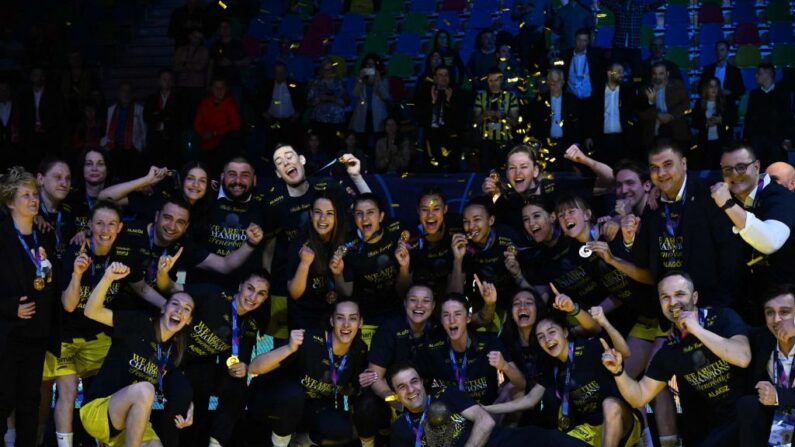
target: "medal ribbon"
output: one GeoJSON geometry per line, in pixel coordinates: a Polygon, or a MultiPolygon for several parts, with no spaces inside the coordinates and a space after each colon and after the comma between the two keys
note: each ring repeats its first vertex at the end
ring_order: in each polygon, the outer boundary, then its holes
{"type": "Polygon", "coordinates": [[[670,237],[674,237],[681,221],[684,213],[684,207],[687,195],[686,186],[683,192],[681,202],[681,207],[679,211],[678,216],[675,223],[671,217],[670,207],[668,202],[664,202],[665,218],[665,223],[666,231],[670,237]]]}
{"type": "MultiPolygon", "coordinates": [[[[556,389],[556,395],[561,401],[561,412],[563,417],[568,417],[570,409],[569,410],[570,398],[571,376],[574,366],[573,362],[574,358],[574,342],[568,342],[568,355],[566,365],[566,373],[563,390],[563,394],[562,397],[556,389]]],[[[554,367],[554,376],[557,380],[558,372],[558,368],[554,367]]]]}
{"type": "MultiPolygon", "coordinates": [[[[60,248],[61,244],[61,239],[62,211],[59,209],[57,213],[55,228],[56,246],[60,248]]],[[[49,212],[46,207],[40,193],[40,208],[42,212],[42,217],[49,217],[49,212]]]]}
{"type": "Polygon", "coordinates": [[[774,355],[776,370],[776,381],[775,385],[781,386],[788,389],[792,387],[794,377],[792,373],[792,366],[791,364],[789,373],[786,372],[783,364],[781,360],[780,355],[777,348],[773,355],[774,355]]]}
{"type": "Polygon", "coordinates": [[[405,411],[404,416],[409,426],[413,432],[415,436],[415,447],[421,447],[421,442],[423,434],[424,429],[423,424],[427,416],[427,412],[429,408],[431,401],[430,396],[427,396],[426,404],[420,419],[416,427],[413,424],[410,416],[409,411],[405,411]]]}
{"type": "Polygon", "coordinates": [[[157,347],[157,355],[156,359],[157,367],[157,379],[158,391],[163,395],[163,378],[165,374],[166,367],[171,354],[171,350],[174,345],[170,345],[164,356],[161,348],[162,344],[158,342],[157,347]]]}
{"type": "Polygon", "coordinates": [[[493,244],[496,238],[496,231],[493,229],[491,229],[487,240],[483,248],[478,248],[475,244],[470,241],[468,245],[467,250],[471,255],[479,251],[482,252],[489,250],[493,244]]]}
{"type": "MultiPolygon", "coordinates": [[[[153,222],[148,230],[148,237],[150,253],[150,258],[149,262],[147,266],[146,275],[145,279],[147,283],[153,282],[156,278],[157,272],[158,260],[151,258],[151,254],[154,250],[154,224],[153,222]]],[[[168,249],[167,247],[162,250],[161,256],[166,256],[168,253],[168,249]]]]}
{"type": "Polygon", "coordinates": [[[334,356],[332,346],[332,336],[327,331],[326,338],[326,345],[328,354],[331,377],[333,388],[335,407],[337,402],[338,394],[338,389],[337,382],[343,371],[347,362],[349,353],[344,354],[340,360],[339,367],[335,368],[334,363],[334,356]]]}
{"type": "MultiPolygon", "coordinates": [[[[94,242],[93,237],[89,237],[90,256],[93,258],[97,256],[94,242]]],[[[95,279],[96,273],[96,263],[92,262],[91,267],[91,277],[92,283],[92,289],[97,283],[95,279]]],[[[107,268],[109,264],[111,256],[109,252],[106,256],[105,261],[103,267],[103,274],[107,268]]]]}
{"type": "MultiPolygon", "coordinates": [[[[672,335],[674,339],[677,343],[681,343],[682,341],[689,333],[685,330],[679,330],[674,326],[672,331],[672,335]]],[[[703,327],[707,314],[707,308],[701,308],[697,309],[699,325],[703,327]]]]}
{"type": "MultiPolygon", "coordinates": [[[[460,365],[457,363],[455,354],[451,345],[449,348],[449,354],[454,374],[458,389],[463,392],[465,391],[466,372],[467,366],[467,351],[465,351],[463,357],[462,362],[460,365]]],[[[469,339],[468,341],[467,346],[469,346],[469,339]]]]}
{"type": "Polygon", "coordinates": [[[231,339],[231,351],[233,357],[237,357],[239,352],[239,348],[240,340],[238,324],[238,317],[236,301],[238,294],[236,294],[232,300],[232,311],[230,319],[231,323],[231,330],[232,334],[231,339]]]}
{"type": "MultiPolygon", "coordinates": [[[[34,265],[36,269],[36,277],[43,277],[44,275],[41,265],[41,259],[38,250],[32,250],[28,245],[21,233],[17,227],[14,223],[14,228],[17,236],[25,251],[31,261],[34,265]]],[[[39,247],[37,233],[35,229],[33,229],[32,234],[34,245],[37,248],[39,247]]]]}

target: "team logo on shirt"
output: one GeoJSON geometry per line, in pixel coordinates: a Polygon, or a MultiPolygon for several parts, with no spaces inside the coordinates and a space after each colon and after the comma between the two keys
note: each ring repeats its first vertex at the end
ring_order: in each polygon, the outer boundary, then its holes
{"type": "Polygon", "coordinates": [[[157,364],[135,353],[133,353],[131,358],[128,363],[130,367],[129,372],[130,374],[140,380],[156,383],[157,379],[158,368],[157,364]]]}

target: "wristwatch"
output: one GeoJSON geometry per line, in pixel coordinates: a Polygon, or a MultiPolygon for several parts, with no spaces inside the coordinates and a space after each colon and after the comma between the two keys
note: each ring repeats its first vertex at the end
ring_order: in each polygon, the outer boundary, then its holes
{"type": "Polygon", "coordinates": [[[733,198],[729,198],[720,208],[723,210],[726,210],[732,207],[736,204],[736,202],[733,198]]]}

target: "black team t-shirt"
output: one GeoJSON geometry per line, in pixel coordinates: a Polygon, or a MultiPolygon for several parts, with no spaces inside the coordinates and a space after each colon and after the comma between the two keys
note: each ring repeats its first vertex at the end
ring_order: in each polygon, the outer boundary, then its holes
{"type": "MultiPolygon", "coordinates": [[[[220,355],[219,361],[223,364],[232,353],[232,301],[235,293],[226,291],[219,286],[203,284],[194,286],[187,286],[186,290],[194,299],[196,306],[192,320],[186,331],[188,331],[188,339],[184,362],[215,360],[215,355],[220,355]]],[[[253,314],[249,313],[238,317],[237,321],[239,338],[238,355],[242,362],[249,363],[253,347],[256,342],[258,327],[253,314]]]]}
{"type": "MultiPolygon", "coordinates": [[[[125,285],[140,281],[143,277],[141,269],[135,267],[141,265],[141,258],[137,251],[129,245],[124,238],[118,237],[106,256],[97,256],[90,249],[86,252],[92,260],[91,264],[81,277],[79,301],[76,308],[71,312],[63,312],[62,339],[85,338],[95,336],[100,333],[111,333],[110,328],[84,316],[85,307],[91,292],[102,278],[107,267],[114,262],[120,262],[130,267],[130,274],[123,279],[113,282],[108,290],[104,303],[107,308],[114,309],[118,308],[119,303],[116,298],[127,296],[121,301],[136,299],[125,285]]],[[[62,286],[62,291],[68,289],[74,269],[74,261],[80,254],[81,246],[75,245],[70,245],[65,252],[63,262],[64,280],[62,286]]]]}
{"type": "Polygon", "coordinates": [[[496,369],[489,364],[488,357],[489,352],[496,351],[501,352],[506,362],[512,362],[510,355],[495,334],[488,332],[469,334],[468,346],[464,353],[457,353],[452,350],[446,337],[433,340],[417,355],[418,367],[422,377],[434,379],[434,383],[458,388],[456,377],[456,368],[451,361],[451,351],[459,370],[463,373],[464,387],[464,392],[478,403],[485,405],[493,403],[498,394],[498,379],[496,369]],[[461,367],[464,363],[465,355],[466,361],[465,372],[461,367]]]}
{"type": "MultiPolygon", "coordinates": [[[[666,382],[675,374],[679,383],[686,383],[700,399],[707,403],[712,411],[710,420],[726,423],[735,420],[735,401],[742,395],[743,370],[721,359],[711,351],[693,335],[687,335],[678,342],[674,336],[655,354],[645,374],[654,380],[666,382]]],[[[747,328],[739,315],[729,308],[717,307],[713,308],[699,308],[699,317],[704,328],[727,339],[736,335],[748,335],[747,328]]]]}
{"type": "Polygon", "coordinates": [[[383,234],[380,240],[374,243],[365,243],[358,238],[345,245],[351,245],[344,258],[344,280],[353,282],[353,293],[352,298],[358,302],[363,317],[366,324],[377,324],[381,319],[400,314],[401,300],[396,289],[396,283],[399,273],[400,267],[395,256],[399,234],[397,223],[393,223],[383,228],[383,234]]]}
{"type": "Polygon", "coordinates": [[[173,338],[164,343],[157,343],[154,325],[158,319],[145,313],[134,311],[123,311],[119,310],[113,312],[113,337],[111,346],[99,372],[85,395],[84,405],[95,399],[109,396],[129,385],[145,381],[152,383],[158,389],[158,351],[161,353],[166,372],[173,368],[173,362],[176,357],[175,348],[172,343],[173,338]]]}
{"type": "MultiPolygon", "coordinates": [[[[326,299],[327,293],[335,287],[330,271],[325,274],[319,273],[315,267],[317,257],[310,266],[307,275],[305,292],[297,299],[288,298],[288,321],[291,329],[323,327],[331,311],[331,306],[326,299]]],[[[301,262],[299,254],[300,249],[308,243],[308,238],[299,236],[290,243],[287,260],[287,278],[284,282],[293,278],[301,262]]],[[[330,259],[336,248],[327,247],[327,252],[330,259]]]]}
{"type": "Polygon", "coordinates": [[[39,214],[52,226],[55,240],[55,255],[51,261],[56,260],[60,262],[63,258],[64,253],[68,246],[70,241],[75,235],[78,229],[75,225],[75,217],[71,205],[68,201],[64,201],[56,212],[46,211],[42,202],[39,214]]]}
{"type": "Polygon", "coordinates": [[[665,224],[661,226],[662,232],[654,236],[659,249],[660,264],[663,272],[682,269],[684,265],[683,252],[684,242],[679,226],[684,214],[682,201],[669,203],[665,202],[661,203],[656,211],[660,216],[662,220],[665,224]]]}
{"type": "MultiPolygon", "coordinates": [[[[545,355],[543,374],[541,378],[541,384],[546,388],[554,391],[558,404],[561,404],[565,392],[567,369],[569,377],[568,393],[569,397],[569,416],[575,426],[584,423],[599,425],[603,422],[602,401],[608,397],[620,397],[613,377],[601,363],[601,356],[604,351],[598,338],[583,339],[578,337],[573,340],[573,362],[564,363],[545,355]]],[[[562,349],[568,349],[567,345],[562,349]]]]}
{"type": "MultiPolygon", "coordinates": [[[[321,400],[334,406],[334,388],[327,344],[327,338],[332,334],[319,330],[307,330],[303,343],[298,350],[282,363],[285,368],[292,372],[294,377],[300,380],[307,398],[321,400]]],[[[343,396],[354,396],[358,389],[358,376],[367,367],[367,347],[357,336],[350,347],[345,362],[344,368],[339,372],[339,368],[344,356],[333,355],[334,368],[338,368],[337,393],[337,405],[340,409],[344,408],[343,396]]]]}
{"type": "Polygon", "coordinates": [[[372,339],[369,352],[369,363],[386,368],[400,361],[410,360],[416,362],[418,353],[427,347],[432,336],[439,329],[427,320],[422,337],[414,337],[413,332],[405,316],[397,316],[379,326],[372,339]]]}
{"type": "MultiPolygon", "coordinates": [[[[442,435],[447,439],[452,439],[451,447],[459,447],[465,445],[469,437],[473,424],[460,414],[467,409],[478,404],[466,394],[457,390],[454,386],[441,386],[429,394],[431,404],[442,404],[449,414],[444,421],[442,435]]],[[[404,410],[404,413],[391,424],[390,447],[416,447],[414,428],[418,427],[423,413],[412,413],[404,410]]],[[[428,437],[434,438],[434,432],[428,433],[424,432],[421,441],[421,447],[431,447],[436,443],[428,440],[428,437]]]]}
{"type": "Polygon", "coordinates": [[[456,233],[463,233],[461,221],[461,216],[448,213],[445,217],[445,227],[441,230],[443,235],[440,240],[433,242],[429,241],[424,235],[422,226],[418,225],[415,230],[410,230],[410,236],[409,243],[412,248],[410,252],[413,275],[412,279],[414,283],[426,284],[432,289],[436,298],[443,296],[447,289],[448,279],[453,267],[453,258],[451,244],[452,235],[456,233]]]}
{"type": "Polygon", "coordinates": [[[484,247],[478,247],[470,241],[463,262],[463,269],[465,277],[464,293],[469,297],[478,297],[473,304],[474,311],[478,311],[484,303],[477,288],[473,283],[475,273],[482,282],[492,282],[498,291],[497,302],[498,311],[510,309],[510,298],[516,287],[515,280],[505,266],[505,259],[504,254],[510,245],[516,247],[517,237],[509,227],[501,226],[493,226],[484,247]]]}

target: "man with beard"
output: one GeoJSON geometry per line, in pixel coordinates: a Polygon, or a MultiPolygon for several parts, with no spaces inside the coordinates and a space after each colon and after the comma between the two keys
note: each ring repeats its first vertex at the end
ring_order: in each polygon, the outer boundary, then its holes
{"type": "MultiPolygon", "coordinates": [[[[721,169],[724,181],[711,186],[711,195],[716,205],[721,208],[733,225],[732,231],[742,238],[747,271],[751,279],[747,291],[759,290],[769,284],[780,284],[795,278],[795,244],[791,235],[792,229],[795,224],[795,196],[784,187],[776,183],[767,175],[761,172],[761,164],[752,147],[742,144],[726,149],[721,157],[721,169]]],[[[754,303],[748,315],[758,316],[757,300],[747,300],[754,303]]]]}
{"type": "MultiPolygon", "coordinates": [[[[274,151],[272,159],[277,177],[284,181],[284,189],[280,185],[271,189],[266,202],[269,209],[269,218],[272,223],[273,233],[277,236],[268,242],[265,267],[270,270],[274,278],[274,289],[271,294],[286,295],[285,285],[286,281],[287,249],[290,242],[309,221],[309,210],[317,192],[329,189],[341,189],[341,184],[333,184],[325,181],[313,182],[307,178],[305,169],[306,159],[288,144],[279,144],[274,151]]],[[[348,175],[359,194],[371,191],[361,174],[361,165],[359,160],[351,154],[344,154],[336,160],[344,165],[348,175]]],[[[344,197],[348,195],[341,191],[337,191],[336,197],[344,197]]]]}
{"type": "MultiPolygon", "coordinates": [[[[602,364],[614,375],[620,393],[634,409],[648,404],[665,386],[674,374],[688,396],[684,404],[695,403],[701,411],[695,425],[690,427],[692,439],[685,439],[685,445],[713,446],[737,446],[737,416],[736,405],[742,391],[741,369],[747,368],[751,360],[751,352],[745,324],[737,313],[727,308],[696,307],[700,297],[687,273],[680,271],[670,271],[658,282],[658,295],[663,315],[674,325],[669,341],[654,355],[644,377],[638,382],[624,370],[622,354],[612,348],[606,348],[602,356],[602,364]]],[[[684,413],[691,414],[691,410],[685,404],[684,413]]],[[[679,445],[675,441],[669,445],[679,445]]]]}

